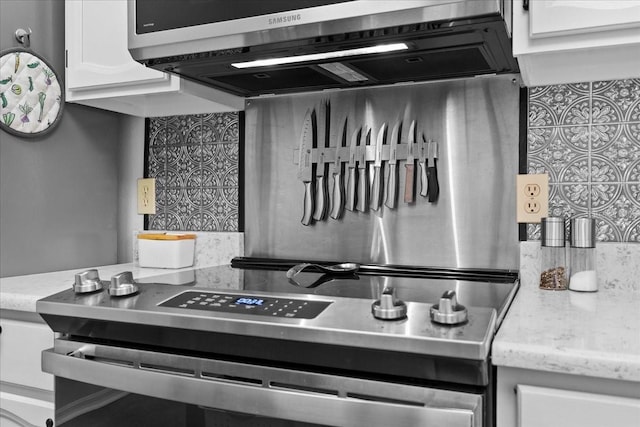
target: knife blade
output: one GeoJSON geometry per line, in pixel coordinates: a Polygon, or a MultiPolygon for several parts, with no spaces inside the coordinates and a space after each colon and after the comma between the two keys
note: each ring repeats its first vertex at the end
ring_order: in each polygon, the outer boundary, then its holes
{"type": "Polygon", "coordinates": [[[391,135],[390,146],[390,158],[388,163],[389,167],[389,179],[387,183],[387,195],[385,205],[391,209],[395,209],[397,205],[398,179],[397,160],[397,145],[400,139],[402,131],[402,121],[395,124],[391,135]]]}
{"type": "MultiPolygon", "coordinates": [[[[319,150],[318,162],[316,170],[316,201],[313,219],[317,221],[325,220],[327,218],[329,203],[328,185],[329,163],[325,162],[324,154],[324,150],[319,150]]],[[[330,146],[330,101],[324,101],[324,125],[325,123],[324,147],[327,148],[330,146]]]]}
{"type": "Polygon", "coordinates": [[[304,192],[303,215],[301,221],[303,225],[307,226],[311,224],[314,210],[314,192],[315,188],[313,182],[315,164],[312,163],[312,148],[317,145],[316,120],[316,115],[315,110],[307,110],[304,120],[299,143],[299,160],[297,177],[304,185],[304,192]]]}
{"type": "Polygon", "coordinates": [[[344,172],[344,163],[341,154],[341,148],[346,147],[347,139],[347,132],[348,118],[345,118],[341,140],[341,144],[336,144],[336,148],[333,175],[334,182],[333,183],[333,188],[332,207],[330,215],[332,219],[340,219],[344,213],[345,201],[344,172]]]}
{"type": "Polygon", "coordinates": [[[357,176],[356,172],[357,166],[356,160],[358,155],[358,146],[360,142],[362,131],[361,127],[353,132],[351,139],[349,155],[347,188],[346,195],[346,209],[353,212],[356,208],[356,200],[357,176]]]}
{"type": "Polygon", "coordinates": [[[382,151],[385,140],[386,140],[387,124],[383,123],[378,133],[376,144],[374,166],[374,173],[371,194],[371,200],[370,207],[374,210],[379,210],[382,196],[382,151]]]}
{"type": "Polygon", "coordinates": [[[366,146],[370,145],[371,135],[371,129],[365,126],[365,142],[360,141],[357,160],[358,166],[358,187],[356,209],[361,212],[367,212],[369,207],[369,186],[368,167],[366,159],[366,146]]]}
{"type": "Polygon", "coordinates": [[[437,142],[433,141],[429,141],[428,146],[427,170],[428,184],[428,200],[431,204],[437,201],[439,194],[439,186],[437,170],[437,161],[439,148],[437,142]]]}
{"type": "Polygon", "coordinates": [[[418,143],[420,172],[420,176],[421,188],[420,195],[424,197],[428,196],[428,188],[427,171],[426,156],[427,146],[426,139],[423,133],[422,136],[423,142],[418,143]]]}
{"type": "Polygon", "coordinates": [[[405,167],[405,180],[404,203],[414,203],[415,199],[415,188],[414,184],[415,178],[415,158],[414,149],[416,137],[416,122],[414,119],[410,125],[408,137],[407,156],[405,167]]]}

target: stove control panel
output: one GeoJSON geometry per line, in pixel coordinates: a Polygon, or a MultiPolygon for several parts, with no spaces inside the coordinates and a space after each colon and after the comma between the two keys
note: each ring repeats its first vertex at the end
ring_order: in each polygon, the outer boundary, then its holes
{"type": "Polygon", "coordinates": [[[324,301],[313,301],[298,299],[257,296],[217,293],[213,292],[186,291],[160,304],[158,306],[219,312],[246,314],[276,317],[311,319],[316,317],[332,302],[324,301]]]}

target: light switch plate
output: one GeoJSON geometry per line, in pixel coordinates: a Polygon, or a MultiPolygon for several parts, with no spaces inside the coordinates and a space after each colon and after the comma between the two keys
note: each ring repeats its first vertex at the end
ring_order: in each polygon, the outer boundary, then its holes
{"type": "Polygon", "coordinates": [[[541,218],[548,217],[548,201],[549,195],[548,174],[523,174],[517,176],[516,185],[517,223],[541,223],[541,218]]]}
{"type": "Polygon", "coordinates": [[[137,206],[138,214],[156,214],[155,188],[155,178],[144,178],[137,180],[137,206]]]}

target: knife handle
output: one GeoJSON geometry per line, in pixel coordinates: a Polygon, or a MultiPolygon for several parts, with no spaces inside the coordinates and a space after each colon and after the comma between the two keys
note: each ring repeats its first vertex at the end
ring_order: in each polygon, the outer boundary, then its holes
{"type": "Polygon", "coordinates": [[[414,182],[415,178],[414,161],[409,163],[405,164],[405,169],[406,173],[405,180],[404,203],[414,203],[415,199],[415,191],[414,182]]]}
{"type": "Polygon", "coordinates": [[[428,196],[428,183],[427,170],[426,159],[425,161],[421,161],[419,162],[421,171],[420,173],[421,187],[420,195],[424,197],[428,196]]]}
{"type": "Polygon", "coordinates": [[[370,206],[374,211],[379,209],[381,204],[382,187],[382,183],[381,174],[382,170],[381,166],[375,167],[374,165],[374,174],[372,186],[371,201],[370,206]]]}
{"type": "Polygon", "coordinates": [[[358,191],[356,209],[361,212],[367,212],[369,205],[369,193],[368,172],[368,168],[358,168],[358,177],[357,181],[358,191]]]}
{"type": "Polygon", "coordinates": [[[339,219],[343,216],[345,202],[344,197],[344,183],[343,174],[340,172],[333,174],[334,178],[333,192],[332,203],[332,209],[330,214],[331,218],[335,219],[339,219]]]}
{"type": "Polygon", "coordinates": [[[437,173],[436,159],[434,159],[434,166],[428,168],[428,181],[429,179],[428,188],[428,201],[432,203],[437,201],[439,194],[439,185],[437,173]]]}
{"type": "Polygon", "coordinates": [[[301,223],[306,226],[311,225],[314,208],[314,187],[312,181],[303,182],[305,189],[304,197],[303,216],[301,220],[301,223]]]}
{"type": "Polygon", "coordinates": [[[313,217],[314,220],[319,221],[326,219],[327,210],[328,206],[328,190],[327,181],[324,175],[316,177],[316,202],[313,217]]]}
{"type": "Polygon", "coordinates": [[[385,204],[388,208],[395,209],[397,204],[398,180],[398,172],[395,164],[390,164],[389,175],[389,181],[387,185],[387,196],[385,204]]]}
{"type": "Polygon", "coordinates": [[[348,176],[346,194],[346,208],[350,211],[354,211],[356,207],[356,196],[357,180],[356,167],[348,167],[348,176]]]}

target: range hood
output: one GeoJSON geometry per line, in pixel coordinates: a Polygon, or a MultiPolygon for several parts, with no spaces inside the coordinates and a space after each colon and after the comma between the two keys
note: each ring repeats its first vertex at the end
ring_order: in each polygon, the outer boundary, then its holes
{"type": "Polygon", "coordinates": [[[455,78],[481,75],[518,72],[518,65],[511,52],[511,0],[419,0],[408,1],[350,0],[241,0],[135,0],[128,3],[128,40],[130,52],[134,59],[152,68],[172,73],[193,81],[238,95],[249,97],[271,94],[281,94],[455,78]]]}

